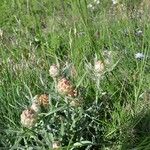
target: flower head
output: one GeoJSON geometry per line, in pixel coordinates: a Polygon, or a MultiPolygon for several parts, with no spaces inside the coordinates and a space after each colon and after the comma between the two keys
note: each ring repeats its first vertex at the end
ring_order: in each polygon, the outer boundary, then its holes
{"type": "Polygon", "coordinates": [[[49,96],[47,94],[43,94],[38,97],[38,101],[39,105],[45,107],[46,108],[49,104],[49,96]]]}
{"type": "Polygon", "coordinates": [[[23,111],[21,115],[21,123],[24,127],[31,128],[34,126],[37,120],[37,114],[33,109],[29,108],[29,109],[23,111]]]}
{"type": "Polygon", "coordinates": [[[50,66],[49,73],[52,78],[54,78],[58,77],[59,73],[59,67],[58,69],[57,65],[54,64],[50,66]]]}
{"type": "Polygon", "coordinates": [[[143,59],[145,57],[143,53],[136,53],[135,56],[136,59],[143,59]]]}
{"type": "Polygon", "coordinates": [[[97,73],[102,73],[104,71],[105,67],[103,62],[99,60],[100,61],[96,61],[94,65],[94,71],[97,73]]]}
{"type": "Polygon", "coordinates": [[[63,78],[59,80],[58,83],[57,88],[59,93],[65,95],[69,96],[74,97],[78,94],[77,93],[73,86],[71,85],[70,81],[65,78],[63,78]]]}
{"type": "Polygon", "coordinates": [[[137,36],[141,36],[143,33],[143,31],[142,30],[138,30],[136,33],[137,36]]]}

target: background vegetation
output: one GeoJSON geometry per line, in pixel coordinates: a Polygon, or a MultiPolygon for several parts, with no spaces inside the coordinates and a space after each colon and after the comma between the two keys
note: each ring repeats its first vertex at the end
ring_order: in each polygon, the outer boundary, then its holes
{"type": "Polygon", "coordinates": [[[149,1],[131,0],[121,1],[113,5],[111,0],[96,1],[76,0],[1,0],[0,3],[0,99],[0,145],[1,149],[52,149],[52,143],[57,140],[61,143],[61,149],[93,149],[114,150],[129,149],[146,150],[150,149],[150,90],[150,63],[149,59],[150,53],[150,32],[149,11],[148,6],[150,6],[149,1]],[[63,69],[66,63],[73,64],[76,69],[78,75],[71,77],[67,71],[62,69],[62,74],[72,81],[73,85],[77,87],[79,94],[78,98],[80,98],[84,101],[81,107],[71,107],[64,101],[65,97],[58,94],[55,89],[55,84],[53,80],[49,75],[49,67],[53,64],[59,64],[63,69]],[[29,106],[34,96],[43,93],[48,93],[51,97],[51,104],[46,112],[39,116],[39,120],[36,126],[32,129],[23,128],[20,122],[20,113],[29,106]],[[94,64],[94,60],[104,60],[103,51],[112,51],[111,56],[113,60],[108,70],[106,70],[101,78],[96,77],[92,70],[89,66],[94,64]],[[138,53],[143,53],[144,59],[136,59],[134,55],[138,53]]]}

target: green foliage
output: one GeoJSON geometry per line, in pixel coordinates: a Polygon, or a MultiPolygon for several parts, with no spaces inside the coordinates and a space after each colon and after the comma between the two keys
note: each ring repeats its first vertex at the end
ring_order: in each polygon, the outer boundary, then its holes
{"type": "Polygon", "coordinates": [[[141,1],[123,1],[113,6],[110,0],[102,1],[96,5],[94,1],[78,0],[55,0],[0,0],[0,32],[3,31],[2,35],[0,34],[0,126],[0,146],[4,149],[51,149],[53,141],[60,141],[63,149],[105,149],[142,149],[148,149],[150,141],[149,116],[150,95],[149,91],[150,83],[149,69],[150,63],[149,38],[150,30],[149,17],[144,13],[139,16],[138,12],[131,11],[131,9],[136,10],[132,6],[136,4],[137,9],[141,1]],[[62,68],[61,73],[69,78],[78,89],[78,98],[83,101],[81,107],[73,107],[68,104],[66,97],[59,94],[55,88],[55,83],[49,75],[49,69],[50,65],[59,63],[62,68]],[[31,105],[34,95],[45,93],[51,94],[51,105],[39,115],[38,122],[33,129],[29,129],[23,128],[20,122],[20,115],[22,111],[31,105]],[[96,76],[93,66],[95,59],[105,61],[104,51],[111,51],[112,63],[103,74],[102,77],[96,76]],[[66,62],[75,66],[77,72],[77,76],[71,76],[67,71],[66,62]],[[146,56],[142,59],[135,59],[135,54],[141,52],[146,56]],[[89,3],[93,5],[94,9],[88,7],[89,3]],[[121,11],[124,6],[126,11],[121,11]]]}

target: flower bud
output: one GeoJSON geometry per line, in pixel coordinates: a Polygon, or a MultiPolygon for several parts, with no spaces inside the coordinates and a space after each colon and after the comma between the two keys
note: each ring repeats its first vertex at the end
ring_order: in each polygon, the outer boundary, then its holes
{"type": "Polygon", "coordinates": [[[39,96],[38,99],[39,105],[45,107],[45,109],[48,105],[49,107],[49,96],[47,94],[43,94],[39,96]]]}
{"type": "Polygon", "coordinates": [[[21,115],[21,123],[24,127],[31,128],[34,126],[37,120],[37,114],[33,109],[29,108],[29,109],[23,111],[21,115]]]}
{"type": "Polygon", "coordinates": [[[102,73],[104,71],[105,67],[103,62],[99,60],[100,61],[96,61],[94,67],[94,71],[97,73],[102,73]]]}
{"type": "Polygon", "coordinates": [[[59,67],[58,69],[57,65],[54,64],[50,66],[49,73],[52,78],[55,78],[59,76],[59,67]]]}

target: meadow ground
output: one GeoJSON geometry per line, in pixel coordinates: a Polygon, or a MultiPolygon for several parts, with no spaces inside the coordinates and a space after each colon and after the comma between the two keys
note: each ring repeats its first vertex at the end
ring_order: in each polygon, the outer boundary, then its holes
{"type": "Polygon", "coordinates": [[[96,0],[28,0],[1,0],[0,3],[0,149],[25,150],[46,150],[53,149],[76,150],[131,150],[150,150],[150,26],[149,7],[150,5],[148,0],[126,0],[118,2],[107,0],[100,1],[96,0]]]}

